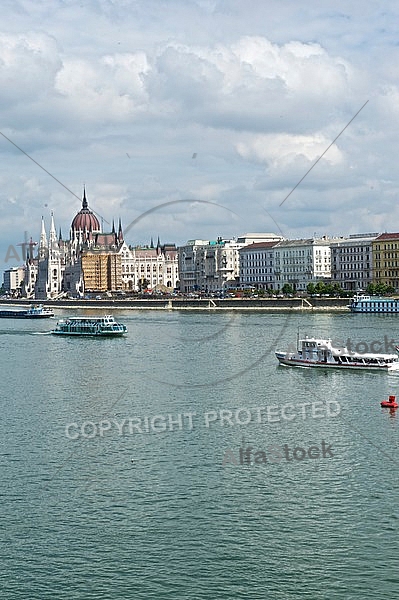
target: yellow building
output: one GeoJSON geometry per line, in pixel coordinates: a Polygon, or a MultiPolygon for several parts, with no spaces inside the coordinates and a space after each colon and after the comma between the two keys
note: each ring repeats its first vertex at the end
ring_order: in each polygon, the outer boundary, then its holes
{"type": "Polygon", "coordinates": [[[122,273],[121,256],[115,252],[111,252],[103,249],[97,250],[93,248],[89,250],[83,250],[81,260],[85,290],[95,292],[117,291],[122,289],[122,273]]]}
{"type": "Polygon", "coordinates": [[[373,269],[373,282],[377,284],[382,283],[391,286],[397,290],[399,287],[399,233],[383,233],[376,238],[372,243],[373,269]]]}

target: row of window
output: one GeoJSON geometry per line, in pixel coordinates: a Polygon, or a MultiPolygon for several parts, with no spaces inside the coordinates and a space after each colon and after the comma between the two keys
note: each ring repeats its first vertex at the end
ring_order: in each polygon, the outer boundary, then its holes
{"type": "MultiPolygon", "coordinates": [[[[138,268],[134,265],[130,265],[130,269],[129,270],[129,265],[122,265],[122,272],[137,272],[138,268]]],[[[141,265],[140,270],[142,272],[146,271],[150,273],[151,269],[150,265],[147,265],[146,270],[144,266],[145,265],[141,265]]],[[[158,268],[154,265],[152,269],[152,270],[155,274],[158,270],[160,274],[164,271],[163,268],[157,269],[158,268]]],[[[167,273],[172,273],[172,267],[167,267],[166,270],[167,273]]],[[[177,267],[176,266],[175,270],[176,274],[178,271],[177,267]]]]}
{"type": "Polygon", "coordinates": [[[386,243],[382,244],[376,244],[375,246],[375,250],[396,250],[399,248],[399,244],[397,243],[386,243]]]}
{"type": "Polygon", "coordinates": [[[370,252],[370,246],[366,246],[364,247],[347,247],[331,248],[332,252],[347,254],[370,252]]]}
{"type": "Polygon", "coordinates": [[[378,279],[382,277],[387,277],[398,278],[398,271],[383,271],[385,272],[380,271],[376,271],[376,278],[378,279]]]}
{"type": "MultiPolygon", "coordinates": [[[[267,268],[265,269],[259,268],[251,268],[243,270],[242,271],[242,276],[246,276],[249,274],[267,273],[268,272],[267,268]]],[[[270,268],[268,273],[272,273],[274,269],[270,268]]]]}
{"type": "Polygon", "coordinates": [[[381,264],[380,260],[379,262],[378,260],[375,265],[376,268],[379,268],[383,267],[387,268],[392,267],[398,267],[398,261],[385,261],[381,264]]]}

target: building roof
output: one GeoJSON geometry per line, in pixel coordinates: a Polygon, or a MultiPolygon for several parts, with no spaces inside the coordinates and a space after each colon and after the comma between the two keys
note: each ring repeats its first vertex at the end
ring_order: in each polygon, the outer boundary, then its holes
{"type": "Polygon", "coordinates": [[[73,220],[70,228],[74,231],[100,232],[101,230],[100,224],[97,218],[94,214],[88,207],[88,203],[86,198],[85,189],[82,202],[82,208],[76,215],[73,220]]]}
{"type": "Polygon", "coordinates": [[[374,234],[369,234],[352,236],[339,238],[331,242],[331,247],[350,246],[354,247],[358,245],[369,245],[377,238],[379,234],[378,233],[374,234]]]}
{"type": "Polygon", "coordinates": [[[276,246],[278,248],[302,246],[328,246],[334,241],[330,238],[324,237],[322,238],[313,238],[301,239],[283,240],[277,243],[276,246]]]}
{"type": "Polygon", "coordinates": [[[93,236],[95,246],[104,247],[109,247],[121,245],[115,233],[98,233],[93,236]]]}
{"type": "Polygon", "coordinates": [[[261,242],[253,243],[247,246],[245,246],[239,250],[240,252],[245,251],[250,251],[256,249],[264,249],[271,248],[277,245],[279,242],[275,241],[273,242],[261,242]]]}
{"type": "Polygon", "coordinates": [[[250,244],[251,243],[259,243],[269,241],[276,241],[284,239],[284,236],[273,233],[246,233],[237,237],[237,242],[242,243],[250,244]]]}
{"type": "Polygon", "coordinates": [[[399,233],[384,233],[380,235],[373,241],[384,241],[395,240],[399,240],[399,233]]]}

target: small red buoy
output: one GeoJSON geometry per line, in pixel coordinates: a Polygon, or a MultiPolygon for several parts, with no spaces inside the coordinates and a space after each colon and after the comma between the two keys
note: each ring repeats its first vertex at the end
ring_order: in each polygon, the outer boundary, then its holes
{"type": "Polygon", "coordinates": [[[394,408],[398,408],[399,406],[398,402],[396,402],[396,396],[394,395],[390,395],[388,400],[382,401],[381,403],[381,407],[394,408]]]}

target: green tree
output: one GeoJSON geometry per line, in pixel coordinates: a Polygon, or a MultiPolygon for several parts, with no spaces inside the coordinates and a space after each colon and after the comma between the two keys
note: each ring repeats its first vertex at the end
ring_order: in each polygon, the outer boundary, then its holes
{"type": "Polygon", "coordinates": [[[293,289],[291,285],[287,283],[283,285],[282,289],[282,293],[286,295],[293,294],[293,289]]]}
{"type": "Polygon", "coordinates": [[[332,295],[334,292],[334,288],[332,283],[328,283],[324,285],[326,286],[325,287],[324,292],[326,294],[332,295]]]}
{"type": "Polygon", "coordinates": [[[333,293],[334,296],[340,296],[343,294],[343,290],[341,286],[337,283],[334,283],[332,287],[333,289],[332,293],[333,293]]]}
{"type": "Polygon", "coordinates": [[[387,292],[387,287],[385,283],[377,283],[375,286],[375,288],[376,294],[381,295],[385,295],[387,292]]]}
{"type": "Polygon", "coordinates": [[[315,292],[315,284],[311,282],[307,284],[307,288],[306,289],[308,294],[313,295],[315,292]]]}
{"type": "Polygon", "coordinates": [[[315,285],[315,293],[320,294],[324,294],[325,292],[326,286],[324,282],[320,281],[315,285]]]}

